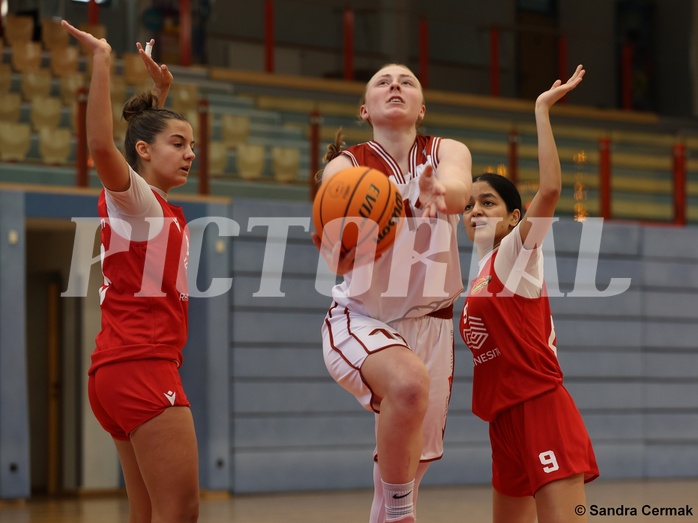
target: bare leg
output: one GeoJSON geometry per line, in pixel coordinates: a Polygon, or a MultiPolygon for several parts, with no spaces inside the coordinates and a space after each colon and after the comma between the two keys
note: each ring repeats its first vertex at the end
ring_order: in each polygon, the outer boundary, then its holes
{"type": "Polygon", "coordinates": [[[421,455],[422,447],[422,424],[428,404],[429,386],[429,379],[426,368],[421,360],[413,353],[403,347],[392,347],[371,355],[365,361],[361,370],[363,376],[380,402],[380,412],[377,429],[377,448],[382,481],[395,484],[406,483],[414,479],[421,455]]]}
{"type": "MultiPolygon", "coordinates": [[[[380,413],[377,417],[376,430],[378,465],[374,469],[374,497],[370,519],[371,523],[382,522],[385,517],[385,500],[382,482],[403,486],[406,495],[409,489],[409,497],[405,498],[407,510],[412,511],[415,486],[407,486],[415,479],[422,450],[422,425],[428,404],[429,390],[429,378],[423,362],[413,353],[403,347],[391,347],[368,357],[362,367],[362,375],[373,391],[380,404],[380,413]]],[[[395,502],[391,500],[389,513],[396,508],[395,502]]]]}
{"type": "Polygon", "coordinates": [[[172,407],[166,409],[163,413],[142,425],[131,436],[131,442],[143,482],[147,488],[152,508],[152,523],[193,523],[198,520],[199,504],[198,465],[198,452],[193,420],[190,410],[185,407],[172,407]]]}
{"type": "Polygon", "coordinates": [[[536,502],[532,496],[518,497],[506,496],[493,489],[493,523],[534,523],[536,520],[536,502]]]}
{"type": "Polygon", "coordinates": [[[130,441],[124,440],[114,439],[115,444],[124,476],[129,503],[129,514],[128,523],[151,523],[151,509],[150,498],[146,487],[140,472],[133,448],[130,441]]]}
{"type": "Polygon", "coordinates": [[[552,482],[539,489],[534,496],[538,513],[539,523],[585,523],[589,520],[586,514],[578,515],[575,509],[580,505],[586,507],[586,500],[583,473],[570,477],[552,482]]]}

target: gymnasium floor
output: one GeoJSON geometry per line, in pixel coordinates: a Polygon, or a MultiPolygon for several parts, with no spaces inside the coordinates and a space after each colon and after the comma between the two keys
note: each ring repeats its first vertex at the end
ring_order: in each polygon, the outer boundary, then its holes
{"type": "MultiPolygon", "coordinates": [[[[200,523],[363,523],[367,521],[371,492],[363,490],[338,492],[232,496],[204,494],[201,507],[200,523]]],[[[596,514],[602,514],[602,509],[606,509],[606,515],[590,515],[589,522],[626,523],[698,523],[698,478],[692,479],[653,481],[597,481],[587,486],[587,500],[590,511],[596,505],[596,514]],[[642,515],[643,506],[657,508],[684,509],[689,508],[693,515],[681,516],[642,515]],[[629,515],[617,515],[622,510],[628,511],[629,515]],[[637,515],[630,514],[633,508],[637,510],[637,515]],[[607,515],[613,509],[617,514],[607,515]]],[[[127,500],[119,496],[52,499],[34,499],[24,502],[0,502],[0,523],[127,523],[127,500]]],[[[420,492],[419,505],[420,523],[486,523],[491,520],[490,491],[487,486],[467,487],[426,487],[420,492]]]]}

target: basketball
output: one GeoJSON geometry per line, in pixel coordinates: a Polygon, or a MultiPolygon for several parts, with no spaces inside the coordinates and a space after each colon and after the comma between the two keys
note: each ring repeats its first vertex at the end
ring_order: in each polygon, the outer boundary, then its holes
{"type": "Polygon", "coordinates": [[[314,226],[324,246],[332,248],[341,240],[341,253],[344,253],[357,246],[357,255],[367,253],[375,249],[375,259],[393,244],[401,220],[404,216],[404,208],[401,194],[395,184],[383,173],[375,169],[360,166],[345,169],[334,174],[320,186],[313,203],[313,220],[314,226]]]}

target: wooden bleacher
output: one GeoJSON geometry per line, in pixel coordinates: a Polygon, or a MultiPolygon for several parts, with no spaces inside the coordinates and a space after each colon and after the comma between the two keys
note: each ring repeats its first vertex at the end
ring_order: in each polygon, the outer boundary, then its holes
{"type": "MultiPolygon", "coordinates": [[[[311,113],[318,113],[322,119],[320,127],[320,156],[341,125],[347,145],[371,139],[371,129],[358,119],[358,104],[364,88],[362,83],[261,73],[217,68],[187,68],[172,66],[176,80],[187,86],[185,100],[170,100],[168,105],[193,108],[191,93],[208,101],[210,109],[210,135],[216,155],[212,189],[229,195],[246,183],[245,187],[258,187],[260,195],[269,194],[269,188],[283,179],[284,188],[275,194],[296,198],[306,190],[312,176],[309,141],[311,113]],[[226,119],[231,117],[246,121],[248,128],[237,140],[263,151],[262,171],[248,183],[235,168],[239,163],[237,147],[229,140],[226,144],[226,119]],[[297,174],[274,178],[274,147],[298,150],[297,174]]],[[[578,201],[574,199],[575,184],[582,180],[587,197],[583,203],[591,216],[598,212],[599,168],[599,140],[606,136],[611,142],[612,186],[612,213],[615,218],[671,222],[673,210],[672,147],[680,142],[686,146],[688,179],[689,219],[698,221],[698,127],[684,121],[681,129],[665,124],[657,114],[592,108],[561,104],[553,107],[552,118],[563,169],[563,195],[559,206],[560,214],[572,214],[578,201]]],[[[510,133],[517,133],[518,179],[525,194],[533,194],[537,178],[537,151],[532,102],[428,90],[425,95],[428,110],[421,132],[457,139],[468,145],[473,156],[473,173],[492,171],[507,173],[510,133]]],[[[19,72],[8,72],[12,50],[6,46],[0,53],[11,90],[15,92],[21,83],[19,72]]],[[[117,58],[115,66],[115,86],[126,84],[126,96],[133,94],[135,87],[122,80],[123,63],[117,58]]],[[[35,135],[25,162],[39,164],[38,135],[35,135]]],[[[82,57],[77,70],[82,74],[89,75],[89,57],[82,57]]],[[[51,96],[59,96],[61,79],[53,75],[51,96]]],[[[50,53],[44,50],[40,67],[49,71],[50,53]]],[[[61,122],[71,122],[72,109],[66,105],[61,122]]],[[[71,154],[67,164],[75,162],[71,154]]],[[[191,119],[197,114],[189,109],[191,119]]]]}

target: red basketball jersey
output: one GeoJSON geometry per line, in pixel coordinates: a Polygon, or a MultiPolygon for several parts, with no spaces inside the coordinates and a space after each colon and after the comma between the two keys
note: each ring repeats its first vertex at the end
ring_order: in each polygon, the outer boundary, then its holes
{"type": "Polygon", "coordinates": [[[101,329],[96,338],[96,348],[92,355],[91,373],[102,365],[114,362],[152,358],[175,360],[180,365],[182,360],[181,350],[187,340],[188,310],[188,294],[186,268],[188,262],[189,240],[185,218],[181,208],[170,204],[155,191],[153,192],[163,210],[163,226],[159,233],[149,241],[131,241],[118,235],[109,223],[104,189],[99,198],[98,209],[102,224],[101,237],[101,252],[104,281],[100,289],[100,303],[102,316],[101,329]]]}
{"type": "Polygon", "coordinates": [[[419,202],[419,177],[428,164],[436,170],[439,163],[438,152],[441,138],[418,135],[409,153],[408,172],[403,172],[395,159],[377,142],[371,141],[349,147],[340,152],[350,159],[354,166],[367,166],[383,172],[396,184],[404,201],[407,225],[399,228],[394,245],[373,264],[370,275],[363,274],[360,270],[351,271],[344,275],[344,282],[333,288],[333,298],[339,304],[359,313],[387,322],[408,318],[425,316],[437,310],[449,308],[463,290],[457,241],[457,231],[461,218],[460,214],[448,215],[441,213],[431,223],[409,224],[410,217],[421,217],[423,211],[419,202]],[[410,260],[415,253],[430,253],[429,260],[409,265],[406,261],[410,260]]]}
{"type": "Polygon", "coordinates": [[[496,250],[482,268],[477,278],[472,282],[460,322],[460,332],[466,344],[473,353],[474,369],[472,409],[476,415],[486,421],[493,421],[499,412],[555,388],[562,383],[563,378],[556,353],[556,340],[548,298],[544,291],[539,298],[529,298],[517,295],[508,290],[493,269],[497,252],[496,250]]]}

